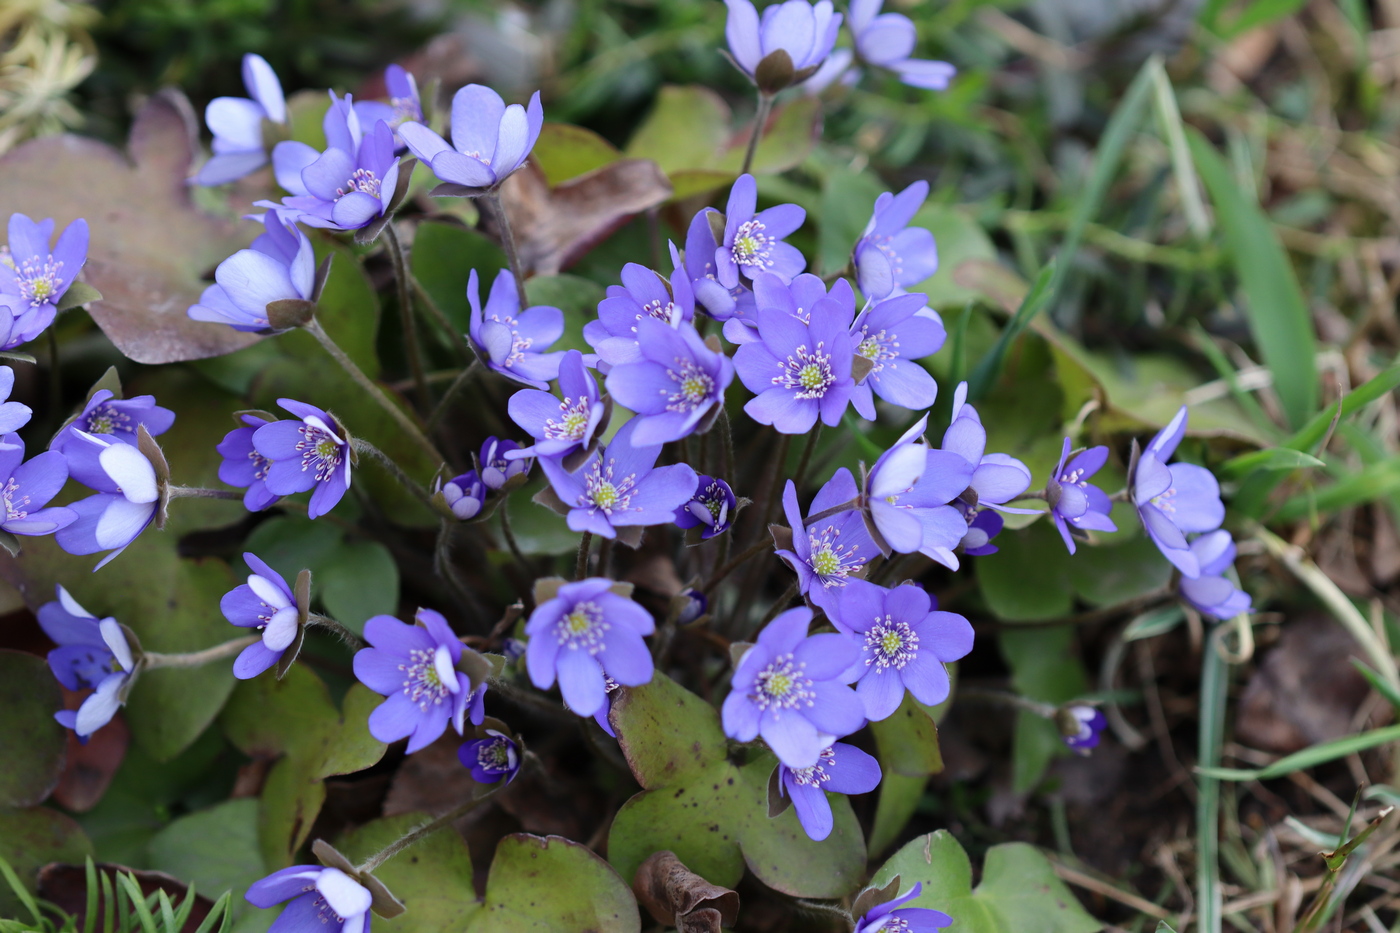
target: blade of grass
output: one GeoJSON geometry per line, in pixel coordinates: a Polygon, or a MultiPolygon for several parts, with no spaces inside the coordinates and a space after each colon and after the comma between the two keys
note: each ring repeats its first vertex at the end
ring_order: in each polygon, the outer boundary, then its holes
{"type": "Polygon", "coordinates": [[[43,918],[34,899],[8,862],[0,856],[0,872],[9,886],[34,919],[34,923],[40,927],[43,923],[43,918]]]}
{"type": "Polygon", "coordinates": [[[1168,145],[1173,170],[1183,211],[1189,228],[1197,239],[1204,240],[1210,236],[1211,226],[1204,205],[1198,176],[1193,165],[1173,87],[1161,60],[1154,58],[1146,65],[1152,84],[1154,105],[1160,129],[1168,145]]]}
{"type": "Polygon", "coordinates": [[[192,882],[187,889],[184,898],[175,914],[173,930],[182,930],[191,913],[196,902],[196,891],[195,886],[192,882]]]}
{"type": "Polygon", "coordinates": [[[1267,216],[1253,198],[1242,193],[1222,157],[1202,135],[1192,129],[1187,139],[1196,165],[1214,203],[1227,248],[1233,259],[1245,300],[1243,310],[1264,362],[1273,373],[1275,390],[1290,426],[1296,429],[1303,425],[1317,407],[1318,381],[1315,361],[1316,343],[1311,316],[1289,259],[1267,216]]]}
{"type": "Polygon", "coordinates": [[[1222,780],[1240,781],[1265,780],[1282,777],[1294,772],[1332,761],[1391,742],[1400,741],[1400,725],[1393,725],[1334,740],[1309,747],[1284,757],[1266,767],[1258,769],[1237,769],[1214,767],[1198,767],[1198,773],[1222,780]]]}
{"type": "Polygon", "coordinates": [[[96,926],[99,901],[99,890],[95,865],[91,856],[85,857],[86,907],[83,928],[83,933],[94,933],[96,926]]]}
{"type": "Polygon", "coordinates": [[[1006,352],[1033,319],[1048,303],[1052,294],[1052,284],[1057,277],[1058,261],[1053,258],[1039,273],[1016,313],[1003,330],[996,343],[979,362],[969,378],[968,399],[979,399],[993,386],[1000,375],[1006,352]]]}
{"type": "MultiPolygon", "coordinates": [[[[1229,667],[1217,645],[1218,637],[1213,635],[1203,650],[1198,748],[1198,759],[1202,766],[1198,775],[1197,820],[1197,930],[1201,933],[1221,933],[1223,897],[1219,876],[1220,785],[1218,779],[1205,772],[1217,766],[1222,753],[1229,673],[1229,667]]],[[[1224,626],[1214,632],[1225,632],[1224,626]]]]}
{"type": "Polygon", "coordinates": [[[110,877],[106,872],[99,872],[99,878],[101,886],[103,909],[103,933],[115,933],[116,923],[116,897],[110,877]]]}
{"type": "Polygon", "coordinates": [[[1283,503],[1272,516],[1274,520],[1285,522],[1300,520],[1314,512],[1326,514],[1400,492],[1400,461],[1383,461],[1363,468],[1326,487],[1294,496],[1283,503]]]}
{"type": "Polygon", "coordinates": [[[133,876],[128,873],[120,873],[117,880],[121,890],[125,891],[132,904],[133,909],[144,933],[158,933],[158,929],[150,907],[141,893],[139,885],[133,876]]]}
{"type": "Polygon", "coordinates": [[[227,919],[231,912],[231,905],[232,891],[226,891],[215,903],[209,914],[197,929],[195,933],[211,933],[215,923],[219,922],[222,916],[224,925],[221,931],[227,926],[227,919]]]}
{"type": "Polygon", "coordinates": [[[1265,413],[1253,394],[1243,389],[1239,384],[1237,371],[1209,334],[1195,321],[1189,324],[1198,349],[1204,354],[1228,387],[1232,396],[1251,419],[1269,438],[1276,440],[1281,439],[1281,432],[1276,424],[1265,413]]]}
{"type": "Polygon", "coordinates": [[[1244,476],[1256,470],[1273,471],[1320,467],[1327,465],[1321,460],[1305,453],[1287,448],[1276,447],[1257,451],[1235,457],[1220,466],[1219,472],[1228,478],[1244,476]]]}
{"type": "Polygon", "coordinates": [[[176,921],[174,906],[165,890],[161,889],[156,892],[158,896],[158,903],[161,919],[162,929],[168,933],[178,933],[180,926],[176,921]]]}

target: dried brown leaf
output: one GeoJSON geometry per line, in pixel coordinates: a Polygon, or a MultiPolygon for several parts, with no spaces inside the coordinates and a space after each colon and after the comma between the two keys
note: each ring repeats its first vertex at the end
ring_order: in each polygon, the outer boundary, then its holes
{"type": "Polygon", "coordinates": [[[654,853],[640,865],[633,880],[633,889],[639,901],[659,924],[676,926],[683,931],[718,933],[722,925],[731,926],[736,922],[739,908],[739,896],[735,891],[711,883],[685,866],[670,850],[654,853]]]}

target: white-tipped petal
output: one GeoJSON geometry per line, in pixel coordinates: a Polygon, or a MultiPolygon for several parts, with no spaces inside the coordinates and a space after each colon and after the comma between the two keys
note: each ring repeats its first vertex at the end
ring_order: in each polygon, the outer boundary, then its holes
{"type": "Polygon", "coordinates": [[[289,647],[295,638],[297,631],[298,612],[295,607],[289,606],[277,611],[268,623],[263,631],[262,640],[265,646],[272,651],[281,651],[289,647]]]}
{"type": "Polygon", "coordinates": [[[434,666],[439,679],[443,686],[455,694],[461,692],[461,686],[458,680],[456,671],[453,665],[450,650],[446,645],[439,645],[434,654],[434,666]]]}
{"type": "Polygon", "coordinates": [[[269,580],[256,574],[250,574],[246,583],[256,596],[266,604],[275,609],[281,609],[292,605],[291,601],[283,591],[269,580]]]}
{"type": "Polygon", "coordinates": [[[124,633],[115,619],[111,617],[106,617],[99,624],[100,632],[104,642],[111,651],[124,671],[131,671],[134,666],[133,658],[124,633]]]}
{"type": "Polygon", "coordinates": [[[372,899],[370,892],[344,872],[335,868],[325,868],[317,878],[315,885],[316,889],[340,918],[348,920],[369,910],[372,899]]]}
{"type": "Polygon", "coordinates": [[[154,468],[146,456],[130,444],[116,444],[107,447],[99,456],[99,462],[104,471],[121,490],[124,497],[131,503],[154,503],[158,497],[157,482],[154,468]]]}

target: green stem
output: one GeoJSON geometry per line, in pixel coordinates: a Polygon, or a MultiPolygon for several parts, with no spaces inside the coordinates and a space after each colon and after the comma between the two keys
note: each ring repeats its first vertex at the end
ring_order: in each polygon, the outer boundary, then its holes
{"type": "Polygon", "coordinates": [[[143,667],[148,670],[159,668],[185,668],[196,667],[232,656],[261,638],[257,635],[249,635],[220,644],[200,651],[185,653],[169,653],[145,652],[142,657],[143,667]]]}
{"type": "Polygon", "coordinates": [[[474,374],[481,369],[481,361],[473,359],[469,366],[462,369],[441,398],[432,412],[427,423],[427,427],[430,432],[435,430],[442,418],[446,415],[455,396],[464,388],[474,374]]]}
{"type": "Polygon", "coordinates": [[[499,230],[502,248],[506,255],[516,287],[521,312],[528,306],[528,298],[526,293],[524,276],[507,214],[502,203],[497,189],[493,189],[482,197],[492,208],[499,230]]]}
{"type": "Polygon", "coordinates": [[[449,319],[421,283],[410,272],[411,283],[420,304],[428,310],[429,314],[435,321],[449,336],[454,346],[465,362],[472,364],[479,362],[477,355],[460,331],[449,319]]]}
{"type": "Polygon", "coordinates": [[[361,873],[371,873],[386,861],[427,836],[449,825],[485,800],[500,787],[495,787],[490,792],[461,804],[439,817],[410,831],[361,863],[356,870],[361,873]]]}
{"type": "Polygon", "coordinates": [[[758,102],[753,129],[746,151],[741,174],[749,173],[773,103],[773,96],[760,91],[758,95],[758,102]]]}
{"type": "Polygon", "coordinates": [[[734,478],[734,454],[732,430],[726,407],[721,406],[718,425],[722,446],[722,467],[724,471],[723,478],[728,482],[734,478]]]}
{"type": "Polygon", "coordinates": [[[703,589],[708,594],[734,570],[741,566],[748,560],[766,550],[772,550],[772,542],[765,540],[760,540],[717,569],[703,589]]]}
{"type": "Polygon", "coordinates": [[[379,463],[406,489],[426,504],[432,507],[432,497],[427,490],[415,481],[390,457],[369,442],[356,436],[352,442],[356,452],[367,456],[379,463]]]}
{"type": "MultiPolygon", "coordinates": [[[[1216,778],[1198,774],[1197,817],[1197,889],[1196,893],[1197,929],[1200,933],[1220,933],[1222,926],[1222,892],[1219,881],[1219,841],[1220,781],[1216,778]]],[[[1203,650],[1198,748],[1198,768],[1215,768],[1219,763],[1223,742],[1229,667],[1217,649],[1216,637],[1208,638],[1203,650]]]]}
{"type": "Polygon", "coordinates": [[[758,628],[762,628],[770,622],[787,607],[788,603],[797,595],[799,583],[794,580],[773,604],[759,623],[758,628]]]}
{"type": "Polygon", "coordinates": [[[1052,721],[1056,718],[1057,710],[1054,706],[1034,701],[1015,693],[981,688],[960,686],[955,689],[958,701],[978,701],[994,705],[1007,706],[1023,710],[1052,721]]]}
{"type": "Polygon", "coordinates": [[[352,648],[357,649],[365,647],[366,643],[364,639],[336,620],[327,616],[315,613],[309,613],[306,626],[324,629],[335,635],[343,642],[352,648]]]}
{"type": "Polygon", "coordinates": [[[436,574],[445,580],[453,595],[465,610],[478,618],[486,618],[486,610],[460,577],[451,556],[453,531],[456,526],[454,522],[444,517],[441,521],[434,554],[434,569],[436,574]]]}
{"type": "Polygon", "coordinates": [[[533,577],[533,572],[526,557],[520,548],[513,532],[508,515],[509,502],[503,502],[499,509],[501,530],[508,548],[519,566],[526,576],[527,581],[533,577]]]}
{"type": "Polygon", "coordinates": [[[589,551],[591,546],[591,541],[593,536],[591,532],[584,531],[577,552],[575,575],[575,580],[582,580],[587,576],[589,551]]]}
{"type": "Polygon", "coordinates": [[[794,478],[794,483],[800,492],[802,488],[807,470],[821,434],[822,425],[819,421],[808,435],[807,440],[804,446],[794,478]]]}
{"type": "Polygon", "coordinates": [[[429,458],[432,463],[439,464],[447,462],[432,443],[403,410],[399,408],[377,384],[371,380],[329,336],[317,321],[313,319],[304,327],[322,346],[352,379],[364,389],[429,458]]]}
{"type": "Polygon", "coordinates": [[[421,350],[414,315],[409,277],[403,249],[394,225],[391,221],[384,228],[395,274],[405,353],[414,382],[420,410],[427,411],[431,403],[431,399],[423,368],[421,350]]]}
{"type": "Polygon", "coordinates": [[[171,485],[166,487],[169,499],[186,497],[237,500],[244,499],[244,493],[240,491],[222,490],[198,487],[191,487],[171,485]]]}

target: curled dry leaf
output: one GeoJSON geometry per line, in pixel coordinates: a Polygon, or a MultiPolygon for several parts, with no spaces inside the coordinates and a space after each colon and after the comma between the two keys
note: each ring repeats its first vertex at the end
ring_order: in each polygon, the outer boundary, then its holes
{"type": "Polygon", "coordinates": [[[83,276],[103,297],[88,305],[88,312],[123,354],[138,362],[154,364],[225,355],[258,339],[223,326],[190,320],[185,313],[209,283],[201,278],[231,253],[250,244],[253,228],[200,212],[191,201],[186,178],[196,150],[196,121],[188,100],[176,90],[164,90],[149,98],[135,118],[125,154],[103,142],[68,134],[30,140],[0,158],[0,201],[6,213],[18,211],[37,219],[54,217],[58,230],[81,216],[90,225],[90,252],[83,276]]]}
{"type": "Polygon", "coordinates": [[[665,926],[673,925],[685,933],[719,933],[721,926],[733,926],[737,919],[739,907],[739,896],[735,891],[713,884],[691,871],[670,850],[654,853],[640,865],[633,880],[633,889],[639,901],[657,922],[665,926]]]}

